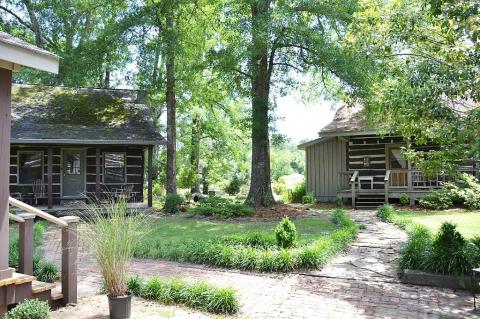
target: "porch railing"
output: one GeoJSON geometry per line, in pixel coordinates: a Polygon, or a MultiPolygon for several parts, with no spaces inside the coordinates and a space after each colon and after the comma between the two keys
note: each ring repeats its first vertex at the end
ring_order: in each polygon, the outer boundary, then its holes
{"type": "Polygon", "coordinates": [[[389,187],[391,174],[391,170],[387,170],[384,177],[384,180],[385,204],[388,204],[389,202],[389,197],[388,192],[389,194],[389,187]]]}
{"type": "Polygon", "coordinates": [[[63,295],[63,303],[68,304],[77,303],[77,257],[78,253],[77,228],[79,217],[73,216],[68,216],[60,218],[55,217],[40,210],[11,197],[9,197],[9,204],[22,210],[28,212],[19,215],[9,214],[9,218],[19,223],[19,272],[28,275],[33,275],[33,234],[34,220],[35,216],[46,220],[56,225],[61,228],[62,244],[61,269],[61,291],[63,295]]]}

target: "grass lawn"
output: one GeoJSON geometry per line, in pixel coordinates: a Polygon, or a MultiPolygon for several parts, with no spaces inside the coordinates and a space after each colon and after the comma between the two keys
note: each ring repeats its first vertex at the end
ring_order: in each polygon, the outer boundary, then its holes
{"type": "Polygon", "coordinates": [[[297,228],[298,237],[295,245],[286,249],[279,249],[275,239],[274,230],[279,221],[248,220],[212,220],[175,216],[160,217],[151,223],[149,234],[138,245],[135,249],[135,257],[142,258],[164,259],[182,262],[190,262],[226,268],[272,272],[286,272],[297,269],[317,269],[324,265],[355,238],[356,226],[342,211],[335,211],[335,223],[331,220],[332,212],[326,212],[322,216],[291,219],[297,228]]]}
{"type": "MultiPolygon", "coordinates": [[[[152,231],[144,241],[153,243],[164,242],[179,242],[187,240],[205,240],[214,239],[222,236],[253,231],[265,231],[272,232],[279,221],[270,221],[266,222],[260,221],[253,222],[249,221],[242,221],[202,220],[177,216],[160,217],[152,226],[152,231]]],[[[293,220],[299,234],[299,243],[302,244],[310,242],[323,236],[337,227],[325,218],[305,218],[293,220]]]]}
{"type": "Polygon", "coordinates": [[[448,221],[457,225],[457,229],[466,237],[470,238],[477,235],[480,235],[480,211],[453,210],[445,211],[410,211],[406,210],[404,211],[398,211],[397,214],[402,217],[406,218],[416,223],[424,225],[434,233],[437,232],[443,222],[448,221]]]}

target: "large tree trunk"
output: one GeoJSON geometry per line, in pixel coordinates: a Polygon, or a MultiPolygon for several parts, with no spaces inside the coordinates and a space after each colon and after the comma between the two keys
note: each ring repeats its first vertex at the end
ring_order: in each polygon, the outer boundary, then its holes
{"type": "Polygon", "coordinates": [[[174,33],[173,35],[174,23],[171,11],[166,16],[167,45],[166,50],[166,72],[167,82],[166,93],[167,115],[167,167],[166,190],[167,194],[177,194],[176,177],[176,116],[175,83],[175,62],[174,33]]]}
{"type": "Polygon", "coordinates": [[[190,162],[191,168],[195,175],[196,179],[194,186],[190,189],[192,194],[201,192],[200,191],[199,166],[200,154],[200,123],[199,119],[195,116],[192,121],[191,144],[190,162]]]}
{"type": "Polygon", "coordinates": [[[251,6],[252,16],[252,25],[251,84],[252,122],[252,155],[250,188],[246,203],[255,207],[262,206],[269,206],[274,204],[274,200],[271,185],[270,156],[269,131],[269,118],[268,114],[269,102],[270,79],[269,77],[268,22],[270,18],[269,12],[270,0],[259,0],[251,6]]]}

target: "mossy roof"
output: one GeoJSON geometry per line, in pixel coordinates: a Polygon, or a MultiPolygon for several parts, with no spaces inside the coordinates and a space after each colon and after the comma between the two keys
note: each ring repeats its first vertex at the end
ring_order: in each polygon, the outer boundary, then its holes
{"type": "Polygon", "coordinates": [[[165,144],[165,140],[154,127],[153,122],[148,114],[148,107],[142,103],[142,92],[131,90],[112,90],[20,85],[12,86],[12,143],[40,143],[45,142],[52,143],[56,142],[82,144],[141,144],[146,145],[165,144]]]}

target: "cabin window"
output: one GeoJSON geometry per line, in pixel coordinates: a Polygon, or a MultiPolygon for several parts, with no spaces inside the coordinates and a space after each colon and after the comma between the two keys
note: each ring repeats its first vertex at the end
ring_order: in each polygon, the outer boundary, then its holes
{"type": "Polygon", "coordinates": [[[20,184],[32,184],[38,180],[43,180],[43,152],[22,152],[18,153],[19,161],[18,167],[19,181],[20,184]]]}
{"type": "Polygon", "coordinates": [[[126,183],[126,170],[125,172],[126,164],[126,160],[125,153],[104,153],[104,183],[126,183]]]}
{"type": "Polygon", "coordinates": [[[399,148],[389,148],[389,168],[392,169],[407,169],[407,161],[403,155],[401,149],[399,148]]]}

